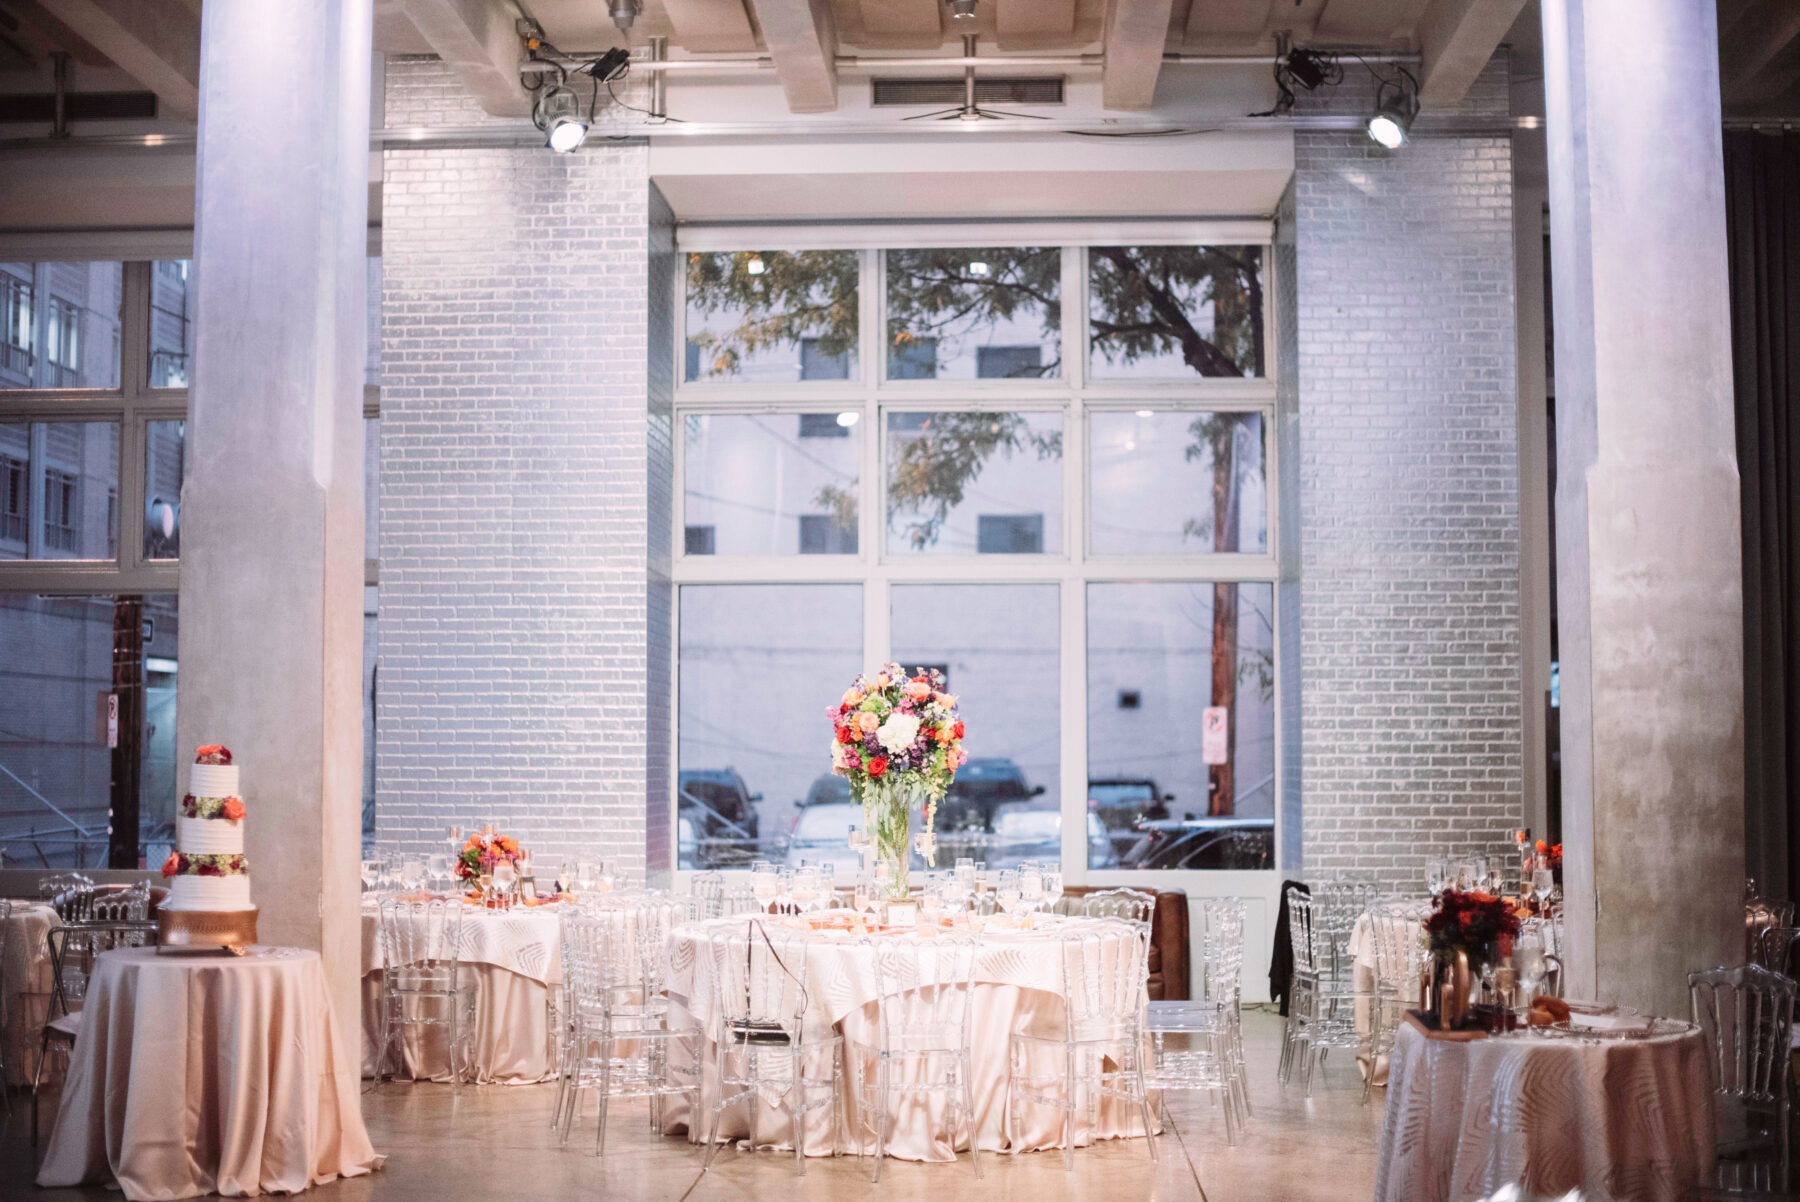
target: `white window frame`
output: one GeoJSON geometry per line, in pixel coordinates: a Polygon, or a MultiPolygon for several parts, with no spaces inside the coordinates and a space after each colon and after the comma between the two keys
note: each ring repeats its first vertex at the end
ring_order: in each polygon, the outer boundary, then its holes
{"type": "MultiPolygon", "coordinates": [[[[1278,561],[1285,515],[1280,510],[1282,460],[1276,424],[1278,330],[1271,221],[997,225],[680,227],[674,279],[675,440],[670,559],[675,598],[670,647],[669,813],[672,833],[679,819],[680,589],[687,585],[855,583],[863,589],[863,659],[866,667],[889,659],[891,588],[898,584],[1052,584],[1060,590],[1060,787],[1065,882],[1072,885],[1184,888],[1191,898],[1242,897],[1249,911],[1247,997],[1262,997],[1266,956],[1277,915],[1282,842],[1283,757],[1281,640],[1276,637],[1273,718],[1276,820],[1274,867],[1266,871],[1090,869],[1087,864],[1087,585],[1107,582],[1268,583],[1276,628],[1281,624],[1278,561]],[[920,410],[1058,412],[1064,415],[1062,546],[1040,555],[887,555],[882,448],[886,413],[920,410]],[[1093,413],[1143,409],[1255,412],[1263,417],[1268,543],[1262,552],[1095,556],[1089,547],[1088,418],[1093,413]],[[857,555],[685,555],[684,466],[679,433],[691,413],[859,412],[852,434],[860,439],[857,555]],[[1090,376],[1087,246],[1116,245],[1261,245],[1264,249],[1264,376],[1252,379],[1093,380],[1090,376]],[[1062,248],[1062,374],[1053,380],[886,380],[885,249],[971,246],[1053,246],[1062,248]],[[856,379],[782,384],[685,380],[686,259],[689,252],[835,249],[860,253],[856,379]]],[[[669,840],[675,879],[683,881],[696,870],[680,868],[677,840],[669,840]]]]}

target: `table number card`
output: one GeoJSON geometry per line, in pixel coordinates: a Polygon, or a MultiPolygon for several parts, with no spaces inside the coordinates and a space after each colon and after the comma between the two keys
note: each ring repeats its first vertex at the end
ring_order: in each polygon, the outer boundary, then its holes
{"type": "Polygon", "coordinates": [[[898,929],[913,929],[917,927],[919,910],[917,901],[907,900],[889,900],[885,907],[885,925],[898,929]]]}

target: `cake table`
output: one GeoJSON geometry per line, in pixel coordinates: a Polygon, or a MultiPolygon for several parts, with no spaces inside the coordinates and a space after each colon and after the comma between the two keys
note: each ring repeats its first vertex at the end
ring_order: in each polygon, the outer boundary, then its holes
{"type": "Polygon", "coordinates": [[[257,946],[243,956],[157,956],[152,948],[121,949],[98,956],[55,1125],[37,1180],[39,1186],[117,1185],[128,1199],[173,1199],[215,1192],[229,1196],[296,1192],[343,1177],[359,1176],[380,1167],[361,1117],[358,1075],[334,1018],[319,956],[310,950],[257,946]]]}

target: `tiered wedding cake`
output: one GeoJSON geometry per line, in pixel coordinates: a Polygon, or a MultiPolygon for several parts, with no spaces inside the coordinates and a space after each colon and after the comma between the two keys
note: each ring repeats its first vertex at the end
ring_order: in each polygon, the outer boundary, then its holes
{"type": "Polygon", "coordinates": [[[251,899],[243,832],[244,808],[239,789],[239,770],[229,750],[217,744],[199,747],[191,773],[189,793],[181,800],[177,822],[177,848],[163,865],[162,874],[168,879],[169,895],[159,909],[160,945],[171,950],[220,947],[240,948],[256,941],[256,909],[251,899]]]}

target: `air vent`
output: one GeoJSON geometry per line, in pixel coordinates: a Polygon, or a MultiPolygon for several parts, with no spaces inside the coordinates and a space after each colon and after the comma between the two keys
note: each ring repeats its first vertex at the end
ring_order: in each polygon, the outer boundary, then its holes
{"type": "MultiPolygon", "coordinates": [[[[872,80],[872,105],[879,107],[902,106],[953,106],[964,101],[964,80],[960,77],[879,77],[872,80]]],[[[1058,76],[1042,77],[977,78],[974,85],[977,105],[1055,105],[1064,103],[1065,78],[1058,76]]]]}

